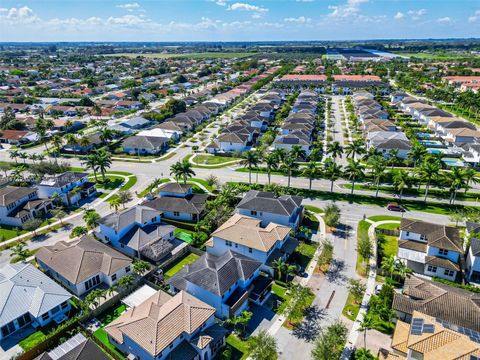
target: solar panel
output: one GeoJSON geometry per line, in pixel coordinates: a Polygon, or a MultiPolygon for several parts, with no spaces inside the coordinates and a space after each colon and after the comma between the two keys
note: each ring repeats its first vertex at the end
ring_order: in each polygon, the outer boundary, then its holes
{"type": "Polygon", "coordinates": [[[434,325],[430,324],[424,324],[423,327],[423,332],[426,333],[433,333],[435,328],[434,325]]]}
{"type": "Polygon", "coordinates": [[[479,357],[472,355],[470,356],[470,360],[480,360],[479,357]]]}
{"type": "Polygon", "coordinates": [[[412,328],[411,330],[411,334],[414,335],[422,335],[422,330],[420,329],[416,329],[412,328]]]}
{"type": "Polygon", "coordinates": [[[412,326],[419,325],[423,325],[424,321],[423,319],[419,318],[414,318],[412,321],[412,326]]]}

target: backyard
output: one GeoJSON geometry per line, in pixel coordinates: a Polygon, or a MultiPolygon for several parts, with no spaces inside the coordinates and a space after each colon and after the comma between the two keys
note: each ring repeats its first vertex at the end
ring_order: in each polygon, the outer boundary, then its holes
{"type": "Polygon", "coordinates": [[[120,316],[126,309],[126,305],[122,304],[118,304],[120,305],[111,308],[101,315],[98,319],[102,325],[102,327],[95,331],[93,335],[117,355],[121,359],[125,359],[124,355],[118,351],[114,345],[110,343],[108,336],[104,329],[104,327],[120,316]]]}
{"type": "Polygon", "coordinates": [[[313,258],[317,248],[319,244],[313,243],[300,242],[298,246],[292,254],[289,259],[289,263],[297,264],[306,269],[308,265],[313,258]]]}
{"type": "Polygon", "coordinates": [[[168,279],[173,276],[178,272],[185,266],[190,264],[196,261],[199,257],[198,255],[191,253],[170,265],[165,269],[164,270],[164,275],[165,279],[168,279]]]}

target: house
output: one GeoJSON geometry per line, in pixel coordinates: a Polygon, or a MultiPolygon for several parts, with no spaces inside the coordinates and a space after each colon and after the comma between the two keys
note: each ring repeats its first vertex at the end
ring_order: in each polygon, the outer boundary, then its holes
{"type": "MultiPolygon", "coordinates": [[[[213,307],[216,311],[216,316],[225,319],[235,316],[247,309],[251,290],[255,287],[254,282],[259,276],[260,270],[262,263],[245,256],[229,250],[219,256],[207,252],[193,263],[185,266],[172,277],[166,281],[174,292],[185,291],[213,307]]],[[[263,301],[268,293],[270,284],[266,284],[260,298],[263,301]]]]}
{"type": "Polygon", "coordinates": [[[430,316],[419,311],[414,311],[410,322],[397,321],[391,344],[394,353],[384,352],[380,355],[382,359],[396,359],[400,360],[413,359],[440,359],[445,360],[468,359],[475,359],[480,357],[480,333],[467,329],[453,330],[450,324],[441,319],[430,316]]]}
{"type": "Polygon", "coordinates": [[[105,360],[111,359],[97,346],[93,340],[86,338],[82,333],[78,333],[55,348],[38,356],[33,360],[105,360]]]}
{"type": "Polygon", "coordinates": [[[53,280],[29,263],[17,263],[15,264],[8,264],[0,268],[0,340],[4,339],[21,329],[31,326],[34,328],[46,326],[53,321],[59,323],[67,319],[67,315],[71,308],[70,300],[73,296],[53,280]]]}
{"type": "Polygon", "coordinates": [[[117,283],[119,279],[131,271],[132,260],[128,257],[104,244],[88,235],[86,235],[77,240],[68,242],[64,241],[60,241],[53,245],[43,247],[36,253],[35,257],[39,267],[51,277],[59,282],[77,296],[81,296],[100,284],[104,284],[109,287],[117,283]]]}
{"type": "Polygon", "coordinates": [[[271,223],[287,226],[293,229],[297,229],[301,221],[303,214],[303,206],[301,205],[303,198],[299,196],[289,195],[284,195],[277,197],[271,192],[265,192],[254,190],[249,190],[237,206],[236,208],[236,212],[242,215],[253,217],[261,220],[261,225],[264,227],[271,223]]]}
{"type": "Polygon", "coordinates": [[[305,134],[300,131],[293,131],[288,134],[284,135],[280,135],[276,137],[272,145],[276,149],[284,149],[287,151],[291,151],[293,146],[300,146],[303,151],[304,151],[306,155],[309,155],[311,151],[310,150],[311,143],[309,138],[305,134]]]}
{"type": "Polygon", "coordinates": [[[230,250],[256,260],[265,265],[265,269],[269,271],[272,263],[279,258],[286,260],[298,245],[298,241],[294,238],[290,236],[291,228],[286,226],[273,223],[269,223],[266,227],[261,227],[261,220],[239,214],[235,214],[216,230],[212,233],[211,238],[206,244],[207,253],[219,256],[230,250]]]}
{"type": "Polygon", "coordinates": [[[242,152],[247,151],[251,149],[251,144],[249,141],[250,136],[248,135],[233,133],[221,133],[212,143],[207,146],[207,150],[209,153],[226,152],[242,152]]]}
{"type": "Polygon", "coordinates": [[[0,134],[0,143],[5,143],[13,145],[17,145],[23,143],[29,142],[28,137],[28,136],[32,134],[31,132],[22,130],[2,130],[0,134]]]}
{"type": "Polygon", "coordinates": [[[123,152],[133,155],[154,155],[160,153],[168,148],[169,139],[165,137],[147,136],[136,135],[129,137],[122,141],[122,146],[123,152]]]}
{"type": "MultiPolygon", "coordinates": [[[[470,282],[476,283],[480,283],[480,239],[474,237],[470,238],[470,245],[467,252],[466,263],[465,278],[470,282]]],[[[467,226],[468,229],[468,223],[467,226]]]]}
{"type": "Polygon", "coordinates": [[[390,150],[394,149],[398,149],[397,156],[402,159],[406,159],[412,147],[411,143],[404,133],[399,131],[376,131],[372,132],[369,132],[366,141],[368,150],[373,147],[382,153],[387,158],[390,150]]]}
{"type": "Polygon", "coordinates": [[[12,186],[7,186],[0,189],[0,224],[17,227],[21,227],[24,222],[31,219],[45,215],[52,207],[52,202],[48,199],[39,199],[37,188],[18,187],[12,186]]]}
{"type": "Polygon", "coordinates": [[[402,219],[400,226],[399,245],[397,257],[415,272],[429,276],[435,276],[450,280],[456,280],[458,275],[460,275],[460,262],[463,252],[462,241],[460,237],[458,229],[452,227],[430,223],[418,220],[406,219],[402,219]]]}
{"type": "Polygon", "coordinates": [[[144,204],[162,213],[162,218],[174,220],[187,221],[195,222],[201,219],[205,213],[206,202],[209,196],[206,194],[194,194],[192,191],[192,186],[187,184],[172,183],[168,183],[161,186],[159,190],[159,197],[144,204]]]}
{"type": "Polygon", "coordinates": [[[444,322],[450,324],[451,329],[457,331],[463,328],[475,331],[480,333],[480,314],[479,295],[463,289],[451,286],[435,281],[425,279],[409,274],[406,275],[403,292],[395,292],[392,305],[392,309],[397,313],[397,318],[402,321],[411,322],[414,311],[419,311],[433,317],[441,319],[444,322]]]}
{"type": "Polygon", "coordinates": [[[76,204],[81,200],[93,196],[96,192],[95,183],[88,181],[88,173],[67,171],[63,173],[50,176],[43,179],[37,186],[39,196],[43,198],[51,198],[55,193],[61,196],[63,203],[69,206],[76,204]]]}
{"type": "Polygon", "coordinates": [[[122,122],[121,125],[132,129],[140,129],[149,125],[150,123],[150,121],[142,117],[135,117],[131,119],[129,119],[127,120],[122,122]]]}
{"type": "Polygon", "coordinates": [[[98,235],[99,238],[110,243],[113,247],[130,256],[147,260],[156,263],[160,262],[171,255],[171,253],[179,243],[175,242],[174,231],[175,227],[161,223],[161,212],[146,206],[137,205],[133,207],[117,213],[113,213],[106,216],[99,220],[100,228],[98,235]]]}
{"type": "Polygon", "coordinates": [[[446,134],[445,138],[447,141],[458,145],[466,143],[473,143],[480,139],[480,131],[467,128],[454,128],[452,129],[446,129],[446,134]]]}
{"type": "Polygon", "coordinates": [[[130,309],[105,327],[106,332],[112,344],[132,359],[147,360],[179,359],[186,360],[203,360],[215,358],[216,354],[225,344],[225,329],[216,324],[214,319],[215,309],[204,302],[183,291],[173,296],[163,291],[159,291],[138,306],[130,309]]]}

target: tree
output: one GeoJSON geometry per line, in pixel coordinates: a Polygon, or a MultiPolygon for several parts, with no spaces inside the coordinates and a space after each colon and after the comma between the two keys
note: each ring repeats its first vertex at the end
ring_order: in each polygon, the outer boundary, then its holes
{"type": "Polygon", "coordinates": [[[381,269],[388,273],[391,278],[395,271],[395,256],[393,255],[390,255],[390,256],[382,258],[381,269]]]}
{"type": "Polygon", "coordinates": [[[360,161],[353,160],[349,160],[347,167],[345,169],[345,173],[347,177],[351,182],[351,194],[353,195],[356,180],[364,176],[364,165],[360,163],[360,161]]]}
{"type": "Polygon", "coordinates": [[[14,246],[10,249],[11,253],[10,252],[10,257],[14,256],[18,258],[19,260],[23,262],[24,261],[31,256],[31,252],[27,249],[24,243],[19,242],[19,243],[14,246]]]}
{"type": "Polygon", "coordinates": [[[31,218],[23,223],[22,226],[23,229],[30,232],[31,231],[33,231],[33,235],[36,236],[36,231],[42,224],[42,220],[37,218],[31,218]]]}
{"type": "Polygon", "coordinates": [[[241,337],[244,333],[247,325],[251,318],[253,314],[252,312],[247,311],[243,311],[240,315],[227,319],[226,322],[229,325],[233,326],[234,331],[238,333],[241,337]]]}
{"type": "Polygon", "coordinates": [[[58,192],[54,192],[50,198],[54,206],[57,206],[63,204],[63,197],[58,192]]]}
{"type": "Polygon", "coordinates": [[[82,218],[86,224],[86,225],[88,229],[92,229],[98,226],[98,221],[100,220],[100,216],[95,210],[91,209],[86,209],[88,210],[85,210],[83,215],[82,218]]]}
{"type": "Polygon", "coordinates": [[[394,166],[399,160],[398,153],[399,153],[399,149],[397,148],[393,148],[388,151],[388,157],[387,161],[391,166],[392,170],[394,166]]]}
{"type": "Polygon", "coordinates": [[[259,162],[259,157],[257,152],[250,150],[251,151],[244,152],[242,156],[243,160],[242,159],[241,164],[249,170],[249,182],[251,185],[251,178],[252,168],[257,166],[259,162]]]}
{"type": "Polygon", "coordinates": [[[403,170],[400,170],[394,174],[393,178],[393,182],[396,189],[399,193],[399,201],[403,200],[402,199],[403,192],[405,188],[411,188],[413,181],[412,177],[410,175],[407,171],[403,170]]]}
{"type": "Polygon", "coordinates": [[[367,330],[371,329],[374,324],[374,322],[372,318],[366,314],[363,317],[362,322],[361,320],[359,331],[363,331],[364,335],[364,346],[366,349],[366,336],[367,330]]]}
{"type": "Polygon", "coordinates": [[[14,150],[10,150],[9,157],[10,155],[10,158],[14,159],[16,164],[18,164],[18,162],[17,158],[19,157],[20,153],[21,152],[17,149],[12,149],[14,150]]]}
{"type": "Polygon", "coordinates": [[[273,153],[271,153],[264,157],[264,161],[266,165],[268,181],[268,184],[272,183],[271,182],[271,174],[272,170],[274,170],[278,168],[279,161],[277,156],[273,153]]]}
{"type": "Polygon", "coordinates": [[[353,360],[376,360],[376,357],[372,354],[370,350],[365,348],[357,348],[354,353],[353,356],[353,360]]]}
{"type": "Polygon", "coordinates": [[[78,237],[82,235],[87,234],[88,232],[87,228],[82,226],[77,226],[72,229],[72,230],[69,237],[72,238],[78,237]]]}
{"type": "Polygon", "coordinates": [[[102,176],[102,180],[105,184],[106,179],[105,174],[107,170],[111,166],[112,162],[112,157],[111,153],[106,151],[107,150],[100,150],[96,152],[97,158],[97,165],[99,170],[100,170],[102,176]]]}
{"type": "Polygon", "coordinates": [[[378,197],[379,188],[380,182],[386,168],[386,162],[383,156],[376,156],[368,159],[368,163],[370,167],[373,176],[376,189],[375,197],[378,197]]]}
{"type": "Polygon", "coordinates": [[[147,271],[150,269],[150,265],[148,262],[141,260],[135,260],[133,263],[133,272],[138,275],[142,275],[147,271]]]}
{"type": "Polygon", "coordinates": [[[330,192],[333,192],[333,188],[334,182],[338,179],[339,179],[342,174],[342,169],[341,165],[339,165],[331,160],[332,159],[327,159],[327,161],[325,161],[324,168],[324,173],[326,177],[330,180],[331,184],[330,188],[330,192]]]}
{"type": "Polygon", "coordinates": [[[106,299],[106,294],[105,290],[99,289],[93,289],[85,298],[85,302],[90,306],[91,304],[95,308],[99,306],[100,304],[100,299],[106,299]]]}
{"type": "Polygon", "coordinates": [[[413,161],[413,165],[415,169],[416,166],[418,161],[420,161],[427,153],[426,149],[421,145],[414,145],[411,149],[408,154],[408,158],[413,161]]]}
{"type": "Polygon", "coordinates": [[[88,169],[92,170],[94,174],[95,180],[97,183],[98,181],[97,177],[98,165],[98,155],[96,154],[90,154],[89,156],[88,154],[82,164],[84,166],[88,169]]]}
{"type": "Polygon", "coordinates": [[[309,190],[313,189],[312,188],[312,184],[313,180],[317,179],[321,176],[321,171],[316,162],[312,161],[311,160],[303,170],[301,174],[305,177],[309,179],[309,190]]]}
{"type": "Polygon", "coordinates": [[[111,209],[114,209],[115,212],[118,212],[118,210],[121,204],[120,198],[118,196],[114,196],[110,199],[109,204],[111,209]]]}
{"type": "Polygon", "coordinates": [[[439,164],[436,162],[428,161],[428,159],[424,160],[426,161],[423,161],[419,169],[418,170],[420,177],[421,180],[426,183],[426,185],[424,197],[424,202],[426,202],[428,194],[428,191],[432,181],[438,177],[438,175],[440,168],[439,164]]]}
{"type": "Polygon", "coordinates": [[[124,289],[128,289],[129,288],[133,285],[134,281],[134,279],[132,275],[124,275],[118,282],[118,286],[124,289]]]}
{"type": "Polygon", "coordinates": [[[348,288],[350,293],[353,297],[356,304],[360,303],[366,290],[366,286],[359,280],[355,279],[350,279],[348,284],[348,288]]]}
{"type": "Polygon", "coordinates": [[[341,215],[340,209],[336,204],[332,203],[328,203],[325,208],[324,214],[323,217],[326,225],[330,227],[336,227],[338,224],[340,219],[340,215],[341,215]]]}
{"type": "Polygon", "coordinates": [[[290,188],[291,178],[292,172],[293,170],[296,166],[295,159],[289,156],[287,156],[283,161],[282,168],[287,172],[288,180],[287,187],[290,188]]]}
{"type": "Polygon", "coordinates": [[[124,209],[125,209],[125,204],[132,200],[133,198],[133,197],[130,191],[126,191],[120,190],[117,194],[118,198],[124,209]]]}
{"type": "Polygon", "coordinates": [[[360,237],[358,241],[357,248],[358,254],[362,257],[364,261],[366,266],[368,265],[368,262],[373,250],[373,246],[371,241],[368,236],[360,237]]]}
{"type": "Polygon", "coordinates": [[[335,141],[328,144],[326,149],[327,154],[332,156],[333,160],[336,160],[337,157],[342,155],[343,153],[343,148],[338,141],[335,141]]]}
{"type": "Polygon", "coordinates": [[[450,180],[450,191],[451,195],[449,201],[449,203],[454,204],[457,194],[459,190],[460,189],[465,186],[466,182],[466,179],[464,170],[460,168],[456,167],[454,167],[448,175],[448,177],[450,180]]]}
{"type": "Polygon", "coordinates": [[[363,141],[359,139],[357,139],[352,142],[345,147],[345,151],[347,158],[352,157],[350,158],[356,159],[356,155],[360,155],[364,153],[365,151],[364,144],[363,146],[363,141]]]}
{"type": "Polygon", "coordinates": [[[219,178],[212,174],[206,178],[207,185],[214,189],[218,188],[220,185],[220,183],[219,178]]]}
{"type": "Polygon", "coordinates": [[[327,327],[323,329],[315,341],[313,349],[311,354],[313,360],[338,360],[341,355],[347,339],[347,334],[348,330],[344,324],[338,321],[327,327]]]}
{"type": "Polygon", "coordinates": [[[273,360],[277,359],[277,343],[274,337],[268,334],[267,330],[261,329],[256,336],[251,336],[247,344],[249,353],[249,357],[254,360],[273,360]]]}
{"type": "Polygon", "coordinates": [[[66,212],[61,208],[55,208],[50,211],[52,215],[60,220],[61,225],[63,225],[63,219],[66,215],[66,212]]]}
{"type": "Polygon", "coordinates": [[[283,260],[284,259],[280,257],[278,258],[272,262],[272,267],[274,270],[276,274],[278,279],[281,280],[283,275],[285,271],[286,273],[287,266],[286,262],[283,260]]]}
{"type": "Polygon", "coordinates": [[[183,177],[184,184],[186,184],[188,178],[195,176],[195,173],[192,168],[192,164],[187,160],[182,160],[184,161],[179,161],[171,166],[170,169],[171,170],[170,174],[175,176],[178,183],[178,179],[183,177]]]}
{"type": "Polygon", "coordinates": [[[290,151],[290,156],[296,160],[294,161],[296,161],[301,158],[305,158],[306,157],[306,153],[300,145],[293,145],[290,151]]]}
{"type": "Polygon", "coordinates": [[[286,299],[287,304],[283,310],[283,314],[285,314],[290,322],[298,322],[303,318],[304,312],[306,308],[309,304],[308,300],[312,293],[311,289],[307,287],[303,286],[299,284],[291,284],[288,290],[289,297],[287,301],[286,299]]]}

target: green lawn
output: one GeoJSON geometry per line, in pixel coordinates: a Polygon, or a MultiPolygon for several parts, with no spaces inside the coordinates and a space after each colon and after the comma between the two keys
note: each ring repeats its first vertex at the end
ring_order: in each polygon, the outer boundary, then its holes
{"type": "Polygon", "coordinates": [[[299,265],[306,269],[308,265],[312,259],[319,244],[314,243],[310,243],[300,242],[299,246],[295,250],[290,257],[289,262],[293,264],[299,265]]]}
{"type": "Polygon", "coordinates": [[[189,230],[177,228],[175,228],[174,233],[177,238],[189,244],[191,244],[193,240],[193,236],[192,238],[194,232],[189,230]]]}
{"type": "Polygon", "coordinates": [[[210,155],[195,155],[197,156],[193,157],[193,162],[198,165],[220,165],[226,163],[232,162],[233,161],[240,160],[239,158],[222,156],[210,155]]]}
{"type": "Polygon", "coordinates": [[[1,225],[0,228],[0,242],[16,237],[23,234],[27,232],[27,231],[20,229],[22,228],[15,229],[15,227],[13,227],[6,225],[1,225]]]}
{"type": "MultiPolygon", "coordinates": [[[[376,215],[368,218],[368,219],[373,221],[376,222],[388,220],[399,221],[401,221],[402,218],[397,216],[383,215],[376,215]]],[[[393,224],[394,225],[398,227],[400,225],[398,224],[393,224]]],[[[392,224],[388,224],[388,225],[392,225],[392,224]]],[[[383,224],[382,226],[384,226],[383,224]]]]}
{"type": "Polygon", "coordinates": [[[167,279],[173,276],[185,266],[194,262],[199,258],[199,256],[195,254],[191,253],[185,257],[182,258],[179,262],[175,263],[169,267],[164,271],[164,275],[165,279],[167,279]]]}
{"type": "Polygon", "coordinates": [[[360,309],[360,304],[355,303],[354,298],[349,292],[349,294],[346,303],[342,311],[342,314],[347,318],[353,322],[356,318],[360,309]]]}
{"type": "Polygon", "coordinates": [[[226,339],[226,341],[227,347],[231,347],[232,351],[232,355],[230,359],[233,360],[244,360],[248,358],[248,345],[247,341],[242,340],[233,334],[230,334],[226,339]]]}
{"type": "Polygon", "coordinates": [[[114,345],[110,343],[108,336],[108,335],[103,328],[100,328],[93,333],[93,337],[94,336],[99,340],[113,352],[121,359],[126,359],[126,357],[120,352],[117,349],[114,345]]]}
{"type": "Polygon", "coordinates": [[[122,186],[121,190],[123,191],[127,191],[128,190],[135,185],[137,181],[137,177],[135,176],[131,176],[126,183],[122,186]]]}
{"type": "Polygon", "coordinates": [[[41,330],[39,330],[19,342],[19,346],[25,351],[27,351],[33,348],[37,345],[42,342],[46,339],[46,334],[41,330]]]}
{"type": "Polygon", "coordinates": [[[96,318],[102,323],[102,327],[107,325],[120,316],[126,309],[127,308],[125,304],[120,303],[118,306],[109,308],[108,310],[101,314],[102,315],[96,318]]]}
{"type": "MultiPolygon", "coordinates": [[[[368,237],[368,231],[371,225],[370,223],[364,220],[362,220],[358,223],[357,232],[357,242],[359,241],[358,240],[364,237],[368,237]]],[[[361,275],[362,276],[366,276],[367,272],[366,271],[365,259],[357,252],[357,258],[356,269],[357,273],[361,275]]]]}
{"type": "Polygon", "coordinates": [[[379,244],[382,255],[386,257],[392,256],[396,256],[398,251],[398,238],[394,236],[390,236],[384,235],[385,241],[383,244],[379,244]]]}
{"type": "Polygon", "coordinates": [[[318,207],[311,205],[306,205],[303,207],[307,210],[317,214],[325,212],[324,211],[324,210],[318,207]]]}

